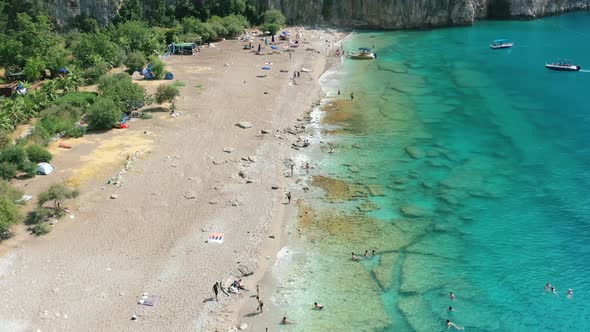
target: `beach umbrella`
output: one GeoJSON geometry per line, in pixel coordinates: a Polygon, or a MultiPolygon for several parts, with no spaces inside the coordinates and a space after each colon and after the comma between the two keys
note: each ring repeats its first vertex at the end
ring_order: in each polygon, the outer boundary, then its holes
{"type": "Polygon", "coordinates": [[[264,66],[260,69],[265,70],[269,70],[272,69],[268,66],[264,66]]]}

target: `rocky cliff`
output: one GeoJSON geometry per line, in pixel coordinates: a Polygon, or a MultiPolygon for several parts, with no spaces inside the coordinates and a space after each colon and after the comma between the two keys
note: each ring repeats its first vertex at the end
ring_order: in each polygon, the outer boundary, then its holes
{"type": "MultiPolygon", "coordinates": [[[[260,6],[280,9],[292,24],[321,25],[332,25],[344,27],[359,27],[384,29],[417,28],[472,24],[476,19],[495,18],[532,18],[575,10],[590,9],[590,0],[257,0],[260,6]]],[[[56,18],[62,23],[77,15],[85,15],[93,17],[103,24],[111,20],[125,0],[50,0],[50,6],[56,18]]],[[[207,1],[220,1],[218,0],[192,0],[197,6],[207,1]]],[[[169,4],[173,5],[183,0],[168,0],[169,4]]],[[[147,0],[145,9],[149,10],[149,4],[153,1],[147,0]]]]}
{"type": "Polygon", "coordinates": [[[574,10],[590,9],[590,0],[268,0],[262,2],[267,6],[282,10],[291,23],[314,24],[328,24],[338,26],[393,29],[404,28],[424,28],[440,26],[461,25],[471,25],[476,19],[497,18],[532,18],[561,13],[574,10]]]}

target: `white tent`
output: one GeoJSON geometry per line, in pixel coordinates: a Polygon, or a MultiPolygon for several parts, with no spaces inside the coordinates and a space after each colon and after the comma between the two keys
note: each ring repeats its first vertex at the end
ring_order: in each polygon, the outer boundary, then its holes
{"type": "Polygon", "coordinates": [[[37,171],[39,174],[46,175],[50,174],[55,169],[49,163],[43,162],[37,164],[37,171]]]}

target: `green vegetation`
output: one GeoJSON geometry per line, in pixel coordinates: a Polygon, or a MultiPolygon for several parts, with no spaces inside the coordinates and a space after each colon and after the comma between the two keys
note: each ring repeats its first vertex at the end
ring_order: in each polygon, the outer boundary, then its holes
{"type": "Polygon", "coordinates": [[[22,221],[23,217],[21,213],[19,208],[15,202],[22,197],[22,192],[10,186],[6,181],[0,180],[0,239],[6,238],[10,235],[8,232],[11,225],[22,221]]]}
{"type": "Polygon", "coordinates": [[[175,98],[180,94],[180,92],[176,86],[166,84],[162,84],[158,86],[155,96],[155,101],[160,104],[167,102],[174,103],[175,98]]]}
{"type": "Polygon", "coordinates": [[[91,128],[99,130],[104,129],[111,129],[120,121],[122,117],[122,113],[116,102],[109,98],[102,98],[95,102],[91,107],[87,116],[88,121],[91,128]]]}
{"type": "Polygon", "coordinates": [[[48,189],[48,190],[40,194],[37,208],[30,212],[27,217],[27,223],[32,226],[29,228],[32,233],[39,236],[44,235],[50,232],[52,228],[49,222],[52,219],[60,219],[65,215],[65,211],[62,205],[66,200],[75,198],[79,196],[79,191],[75,189],[70,189],[63,184],[53,184],[48,189]],[[46,203],[52,203],[50,207],[45,206],[46,203]]]}
{"type": "Polygon", "coordinates": [[[262,30],[269,31],[272,35],[276,34],[286,22],[284,15],[279,11],[274,9],[266,11],[263,15],[263,21],[262,30]]]}
{"type": "Polygon", "coordinates": [[[38,206],[42,207],[45,203],[50,202],[52,203],[54,209],[59,211],[63,211],[62,205],[65,200],[75,198],[79,195],[79,191],[75,189],[71,189],[67,188],[64,184],[52,184],[48,189],[48,190],[40,194],[39,197],[38,206]]]}
{"type": "Polygon", "coordinates": [[[146,62],[147,62],[144,54],[140,52],[130,52],[126,57],[124,61],[124,64],[127,68],[127,73],[132,74],[137,71],[137,72],[141,72],[142,69],[146,66],[146,62]]]}
{"type": "Polygon", "coordinates": [[[131,78],[127,73],[120,73],[113,75],[104,75],[99,80],[99,89],[101,93],[101,98],[98,99],[110,99],[116,103],[117,107],[116,107],[120,112],[133,110],[138,105],[145,102],[146,98],[146,93],[144,88],[134,83],[131,78]]]}

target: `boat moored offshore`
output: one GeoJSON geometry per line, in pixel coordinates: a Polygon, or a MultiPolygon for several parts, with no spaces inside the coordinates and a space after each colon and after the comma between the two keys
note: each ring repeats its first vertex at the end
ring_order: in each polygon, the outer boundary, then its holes
{"type": "Polygon", "coordinates": [[[581,66],[573,64],[572,60],[559,59],[549,63],[545,63],[545,67],[550,70],[559,71],[579,71],[581,70],[581,66]]]}
{"type": "Polygon", "coordinates": [[[490,45],[490,48],[493,49],[500,49],[511,48],[514,44],[507,39],[496,39],[498,40],[494,40],[490,45]]]}

